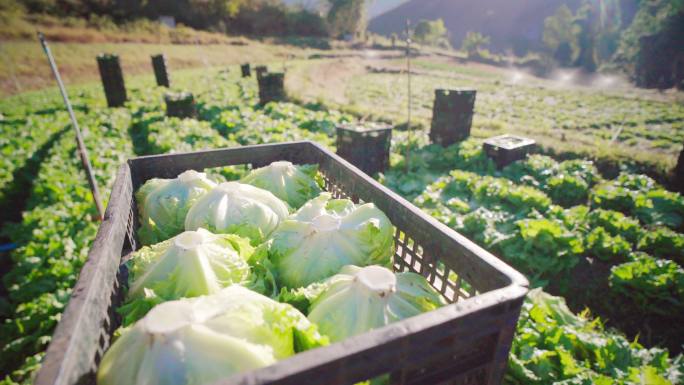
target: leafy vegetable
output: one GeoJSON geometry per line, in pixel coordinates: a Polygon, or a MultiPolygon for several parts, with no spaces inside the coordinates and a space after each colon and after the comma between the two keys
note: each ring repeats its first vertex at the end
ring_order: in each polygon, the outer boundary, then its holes
{"type": "Polygon", "coordinates": [[[504,210],[516,214],[526,214],[534,210],[541,212],[545,212],[549,207],[551,203],[550,199],[542,192],[534,188],[526,186],[518,186],[509,181],[502,178],[483,177],[474,184],[473,194],[478,203],[489,207],[498,206],[504,210]]]}
{"type": "Polygon", "coordinates": [[[223,288],[232,284],[250,284],[256,286],[265,286],[255,281],[260,279],[256,274],[252,274],[249,262],[260,263],[259,257],[253,257],[258,261],[251,261],[254,250],[247,239],[231,234],[213,234],[201,228],[196,231],[186,231],[169,240],[138,250],[129,262],[131,283],[127,297],[129,303],[122,308],[126,325],[138,319],[159,302],[216,293],[223,288]]]}
{"type": "Polygon", "coordinates": [[[586,220],[591,228],[602,227],[613,236],[620,236],[632,243],[636,243],[642,233],[641,226],[638,221],[619,212],[610,210],[596,209],[586,214],[586,220]]]}
{"type": "Polygon", "coordinates": [[[322,334],[327,335],[333,343],[400,320],[433,310],[445,304],[444,300],[439,293],[434,290],[422,276],[411,272],[395,273],[384,267],[374,265],[362,268],[355,266],[346,266],[337,274],[320,283],[314,283],[308,287],[299,289],[291,293],[283,293],[282,299],[291,301],[308,310],[308,318],[318,326],[322,334]]]}
{"type": "Polygon", "coordinates": [[[278,225],[288,214],[287,205],[268,191],[246,184],[234,182],[224,182],[199,199],[190,209],[185,220],[185,230],[194,230],[204,228],[215,233],[228,233],[237,234],[249,238],[255,246],[260,243],[273,232],[278,225]]]}
{"type": "Polygon", "coordinates": [[[143,128],[147,143],[150,152],[155,153],[186,152],[190,151],[226,147],[232,147],[237,145],[236,143],[223,137],[217,132],[211,126],[208,122],[191,119],[182,119],[175,117],[165,117],[161,111],[154,111],[143,117],[147,120],[140,123],[143,128]]]}
{"type": "Polygon", "coordinates": [[[672,229],[684,230],[684,197],[679,194],[662,189],[652,189],[641,195],[637,196],[636,203],[635,216],[644,223],[654,225],[665,225],[672,229]]]}
{"type": "Polygon", "coordinates": [[[612,182],[608,182],[597,186],[593,189],[590,196],[591,206],[595,208],[603,208],[605,209],[619,211],[626,214],[629,214],[633,212],[636,206],[634,199],[634,194],[629,190],[612,182]]]}
{"type": "Polygon", "coordinates": [[[302,206],[309,200],[319,195],[321,191],[318,181],[318,165],[294,165],[290,162],[281,161],[279,162],[274,162],[267,166],[254,170],[242,179],[241,182],[255,186],[271,192],[277,197],[286,202],[293,208],[298,209],[302,206]]]}
{"type": "Polygon", "coordinates": [[[629,343],[623,336],[605,330],[598,319],[590,320],[581,315],[575,315],[567,307],[563,298],[549,295],[537,288],[528,293],[518,324],[518,331],[514,337],[506,379],[508,384],[603,384],[677,384],[684,379],[684,374],[681,370],[681,355],[675,359],[670,359],[666,350],[654,348],[647,350],[636,342],[629,343]]]}
{"type": "Polygon", "coordinates": [[[504,169],[502,174],[516,183],[522,183],[530,185],[534,187],[542,187],[546,185],[547,180],[557,174],[559,165],[554,159],[544,155],[533,154],[529,156],[525,160],[511,164],[504,169]]]}
{"type": "Polygon", "coordinates": [[[0,208],[5,209],[16,203],[12,201],[17,198],[22,191],[22,187],[31,186],[31,180],[34,176],[27,170],[33,162],[41,162],[41,148],[47,148],[63,134],[68,126],[68,116],[64,111],[50,115],[28,114],[19,119],[15,119],[7,121],[0,119],[0,132],[4,133],[0,139],[0,186],[0,208]]]}
{"type": "Polygon", "coordinates": [[[199,173],[193,170],[187,170],[174,179],[159,179],[155,178],[147,181],[136,193],[141,226],[138,231],[138,238],[143,245],[149,245],[166,240],[184,231],[184,222],[190,207],[216,185],[213,181],[209,180],[204,173],[199,173]]]}
{"type": "Polygon", "coordinates": [[[581,238],[566,228],[559,220],[541,219],[525,219],[516,222],[518,229],[515,235],[501,242],[498,246],[505,256],[516,266],[533,275],[534,279],[543,281],[545,277],[549,278],[554,275],[570,269],[578,263],[579,257],[584,251],[581,238]]]}
{"type": "Polygon", "coordinates": [[[213,295],[168,302],[158,305],[119,338],[104,355],[97,374],[97,382],[101,385],[131,384],[142,383],[153,385],[170,384],[209,384],[233,374],[267,366],[298,352],[326,344],[327,340],[318,333],[316,327],[307,320],[305,316],[288,304],[282,304],[235,284],[213,295]]]}
{"type": "Polygon", "coordinates": [[[351,264],[365,266],[374,264],[389,265],[393,250],[393,226],[383,212],[371,203],[357,205],[347,199],[332,199],[331,193],[322,193],[280,224],[269,240],[269,258],[277,270],[277,278],[280,285],[291,288],[303,287],[338,273],[343,266],[351,264]]]}
{"type": "Polygon", "coordinates": [[[612,267],[609,280],[611,286],[623,304],[634,304],[638,310],[648,314],[660,314],[664,315],[677,314],[681,316],[684,312],[684,269],[673,261],[655,258],[645,254],[636,256],[633,261],[612,267]]]}
{"type": "Polygon", "coordinates": [[[587,183],[588,186],[592,186],[602,179],[600,174],[593,161],[580,159],[573,160],[562,161],[559,165],[559,174],[571,175],[580,178],[587,183]]]}
{"type": "Polygon", "coordinates": [[[491,246],[510,237],[509,233],[513,231],[515,227],[515,217],[507,212],[498,210],[489,210],[483,207],[480,207],[475,210],[458,218],[454,227],[457,230],[467,236],[471,239],[484,245],[491,246]]]}
{"type": "Polygon", "coordinates": [[[605,261],[613,261],[618,262],[626,260],[626,259],[631,251],[631,245],[619,235],[612,236],[602,227],[596,227],[586,236],[586,250],[593,256],[605,261]]]}
{"type": "Polygon", "coordinates": [[[674,232],[666,227],[657,227],[651,231],[645,232],[639,240],[637,246],[638,250],[643,251],[660,258],[666,258],[674,260],[684,266],[684,234],[674,232]]]}
{"type": "Polygon", "coordinates": [[[592,191],[591,201],[593,207],[599,207],[620,211],[627,215],[636,216],[642,223],[650,225],[663,225],[675,230],[682,230],[684,226],[684,197],[679,194],[667,191],[659,186],[650,178],[643,175],[637,175],[622,173],[616,180],[599,185],[592,191]]]}
{"type": "Polygon", "coordinates": [[[564,174],[552,177],[548,181],[549,196],[558,204],[564,207],[568,207],[580,204],[586,203],[589,187],[587,183],[580,177],[564,174]]]}
{"type": "Polygon", "coordinates": [[[502,210],[517,216],[525,216],[533,211],[546,212],[549,208],[552,202],[543,192],[528,186],[518,186],[505,179],[486,176],[482,177],[473,173],[455,170],[450,172],[448,176],[437,179],[434,183],[426,188],[424,193],[415,200],[418,205],[432,207],[441,204],[451,207],[458,211],[466,211],[466,205],[472,209],[482,206],[491,209],[502,210]],[[450,201],[455,198],[464,203],[450,201]]]}

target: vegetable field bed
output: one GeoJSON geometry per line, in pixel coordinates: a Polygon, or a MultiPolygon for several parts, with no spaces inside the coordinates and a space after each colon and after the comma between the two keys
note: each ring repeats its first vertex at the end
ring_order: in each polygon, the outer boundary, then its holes
{"type": "MultiPolygon", "coordinates": [[[[3,371],[19,381],[30,381],[30,374],[36,369],[58,319],[87,254],[88,246],[94,236],[98,223],[94,220],[95,210],[76,151],[75,141],[72,135],[63,135],[53,146],[42,163],[29,194],[28,205],[20,223],[5,226],[4,230],[19,248],[11,252],[12,268],[2,279],[8,293],[8,305],[10,312],[2,326],[0,359],[3,371]]],[[[99,154],[92,161],[98,185],[108,187],[116,165],[132,154],[132,147],[125,133],[131,119],[126,110],[95,111],[86,115],[78,113],[83,127],[88,127],[85,137],[85,143],[91,153],[99,154]]]]}
{"type": "MultiPolygon", "coordinates": [[[[3,103],[3,107],[0,113],[0,147],[2,151],[2,167],[0,167],[0,207],[3,212],[7,212],[6,220],[16,219],[15,210],[22,210],[21,202],[25,197],[25,193],[31,186],[31,181],[35,175],[36,169],[52,146],[67,127],[68,121],[68,115],[58,99],[53,97],[35,94],[29,97],[23,95],[3,103]]],[[[84,105],[76,105],[75,109],[83,109],[84,105]]]]}
{"type": "MultiPolygon", "coordinates": [[[[413,134],[408,174],[404,174],[406,132],[394,130],[390,171],[376,178],[420,208],[519,269],[537,286],[568,299],[571,310],[564,307],[562,298],[535,291],[527,298],[515,337],[506,382],[514,384],[567,382],[587,384],[630,383],[642,378],[674,384],[683,382],[684,360],[679,353],[683,340],[681,329],[684,299],[683,238],[684,203],[681,195],[669,192],[630,166],[604,174],[597,169],[601,162],[626,161],[661,170],[670,165],[684,138],[681,106],[662,101],[581,90],[554,89],[541,84],[512,84],[509,79],[476,71],[439,68],[436,73],[416,76],[418,123],[427,128],[433,86],[473,86],[479,90],[474,130],[475,138],[445,149],[427,145],[427,133],[413,134]],[[481,151],[481,137],[505,132],[531,135],[560,158],[587,155],[572,162],[537,155],[498,171],[481,151]],[[620,131],[614,143],[609,134],[620,131]]],[[[130,100],[123,109],[107,110],[99,84],[70,88],[100,186],[107,197],[116,166],[128,157],[294,140],[312,140],[334,150],[336,123],[354,121],[353,115],[325,109],[326,95],[317,104],[271,103],[258,108],[255,79],[239,79],[239,68],[232,65],[227,73],[222,69],[171,72],[174,90],[191,92],[197,97],[198,119],[166,118],[162,88],[155,87],[152,75],[127,79],[130,100]]],[[[25,212],[20,222],[2,229],[20,247],[11,254],[13,268],[2,280],[8,291],[6,319],[0,328],[0,369],[5,384],[30,383],[99,225],[89,219],[95,210],[76,155],[72,131],[66,130],[46,149],[35,177],[28,184],[25,212]]],[[[67,124],[54,89],[0,100],[3,131],[9,122],[23,122],[10,130],[32,129],[30,137],[14,136],[2,149],[26,154],[13,158],[9,169],[20,169],[36,150],[67,124]],[[45,132],[32,131],[43,126],[45,132]]],[[[401,122],[405,77],[368,73],[349,83],[344,93],[358,101],[347,105],[336,99],[336,105],[349,111],[401,122]]],[[[246,169],[234,167],[211,171],[214,178],[229,180],[241,178],[246,169]]],[[[288,75],[288,83],[301,79],[299,64],[288,75]]]]}
{"type": "MultiPolygon", "coordinates": [[[[678,325],[683,321],[684,271],[682,267],[684,200],[681,195],[665,190],[648,177],[624,172],[616,179],[605,180],[591,162],[583,160],[558,162],[546,156],[534,155],[496,172],[495,164],[482,152],[482,142],[472,139],[445,149],[426,143],[423,137],[412,149],[409,174],[404,173],[404,161],[399,155],[393,169],[382,177],[383,182],[413,201],[419,207],[510,263],[528,276],[534,286],[544,287],[567,298],[573,308],[579,311],[587,307],[612,327],[616,327],[649,346],[664,345],[677,352],[684,337],[678,325]]],[[[545,373],[547,381],[560,373],[545,373]]],[[[404,153],[401,145],[396,145],[395,152],[404,153]]],[[[531,376],[521,378],[521,383],[533,380],[531,376]]]]}

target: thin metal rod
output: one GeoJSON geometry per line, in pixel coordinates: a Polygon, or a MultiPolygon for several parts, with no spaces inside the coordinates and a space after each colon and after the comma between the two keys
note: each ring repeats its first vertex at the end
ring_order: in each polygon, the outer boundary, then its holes
{"type": "Polygon", "coordinates": [[[407,107],[407,142],[405,152],[405,172],[408,173],[410,168],[410,161],[411,131],[411,123],[412,97],[411,82],[411,65],[410,56],[411,44],[410,21],[409,19],[406,19],[406,47],[407,69],[408,100],[407,107]]]}
{"type": "Polygon", "coordinates": [[[62,96],[70,117],[74,129],[76,134],[77,145],[80,158],[83,166],[85,170],[93,198],[97,207],[98,215],[98,219],[101,220],[104,218],[104,210],[97,185],[88,156],[88,154],[82,138],[82,134],[78,124],[69,99],[57,67],[49,47],[43,34],[39,31],[38,36],[43,49],[47,56],[52,71],[58,84],[62,96]]]}

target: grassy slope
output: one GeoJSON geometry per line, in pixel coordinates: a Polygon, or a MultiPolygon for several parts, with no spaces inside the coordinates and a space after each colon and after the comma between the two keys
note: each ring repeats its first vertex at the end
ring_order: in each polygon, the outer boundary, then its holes
{"type": "MultiPolygon", "coordinates": [[[[563,86],[557,82],[524,76],[514,81],[510,70],[474,64],[465,65],[450,63],[438,58],[421,59],[414,62],[416,74],[413,78],[413,121],[424,133],[429,129],[434,88],[470,87],[478,90],[473,132],[474,137],[485,137],[505,133],[512,133],[533,137],[548,152],[569,156],[587,156],[596,160],[603,169],[615,172],[622,163],[636,163],[638,167],[663,180],[674,165],[684,139],[684,107],[679,100],[682,94],[664,95],[623,85],[606,90],[579,86],[563,86]]],[[[324,101],[334,107],[372,118],[386,120],[399,124],[406,123],[407,87],[406,74],[372,72],[369,68],[399,70],[405,65],[402,61],[368,59],[364,61],[335,59],[318,62],[307,62],[295,68],[288,80],[289,89],[301,99],[324,101]]]]}
{"type": "MultiPolygon", "coordinates": [[[[93,82],[99,79],[95,56],[102,52],[119,53],[125,76],[148,73],[152,71],[150,58],[152,54],[164,53],[167,57],[167,61],[173,81],[173,71],[186,68],[211,67],[245,62],[258,63],[269,62],[276,66],[293,57],[304,57],[317,51],[286,45],[273,45],[245,39],[241,39],[239,45],[229,44],[193,45],[128,43],[111,44],[50,43],[50,47],[60,68],[63,79],[68,84],[93,82]]],[[[5,97],[12,94],[52,86],[54,82],[45,56],[37,41],[15,41],[5,42],[0,45],[0,97],[5,97]]]]}

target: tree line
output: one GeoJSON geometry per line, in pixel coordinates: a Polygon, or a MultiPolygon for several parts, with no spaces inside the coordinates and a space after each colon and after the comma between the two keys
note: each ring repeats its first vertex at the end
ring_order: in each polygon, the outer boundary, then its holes
{"type": "Polygon", "coordinates": [[[624,14],[623,0],[606,0],[599,2],[584,0],[575,13],[563,4],[551,17],[545,18],[543,36],[546,52],[557,64],[566,67],[578,67],[588,72],[593,72],[602,67],[609,69],[621,69],[632,77],[640,86],[666,88],[675,86],[684,87],[684,18],[684,0],[637,0],[636,13],[630,18],[626,18],[624,14]]]}
{"type": "Polygon", "coordinates": [[[287,6],[280,0],[3,0],[4,4],[1,8],[19,8],[28,13],[89,18],[94,15],[111,17],[114,22],[120,23],[141,18],[156,19],[160,16],[173,16],[177,22],[198,29],[235,34],[274,36],[290,35],[324,37],[339,37],[347,35],[357,36],[365,31],[366,23],[365,7],[366,0],[321,0],[320,10],[312,10],[301,7],[287,6]]]}
{"type": "MultiPolygon", "coordinates": [[[[639,86],[658,88],[678,87],[684,89],[684,0],[604,0],[600,1],[584,0],[574,12],[567,5],[561,5],[554,14],[544,19],[542,52],[533,52],[543,58],[541,66],[550,69],[558,66],[579,68],[589,73],[604,69],[611,70],[621,70],[632,78],[639,86]]],[[[420,43],[448,47],[448,33],[442,19],[429,21],[421,20],[414,29],[414,39],[420,43]]],[[[490,41],[489,37],[478,32],[472,31],[467,33],[461,44],[461,50],[471,57],[488,56],[484,48],[490,41]]],[[[529,53],[529,47],[514,46],[512,52],[521,57],[529,53]]]]}

